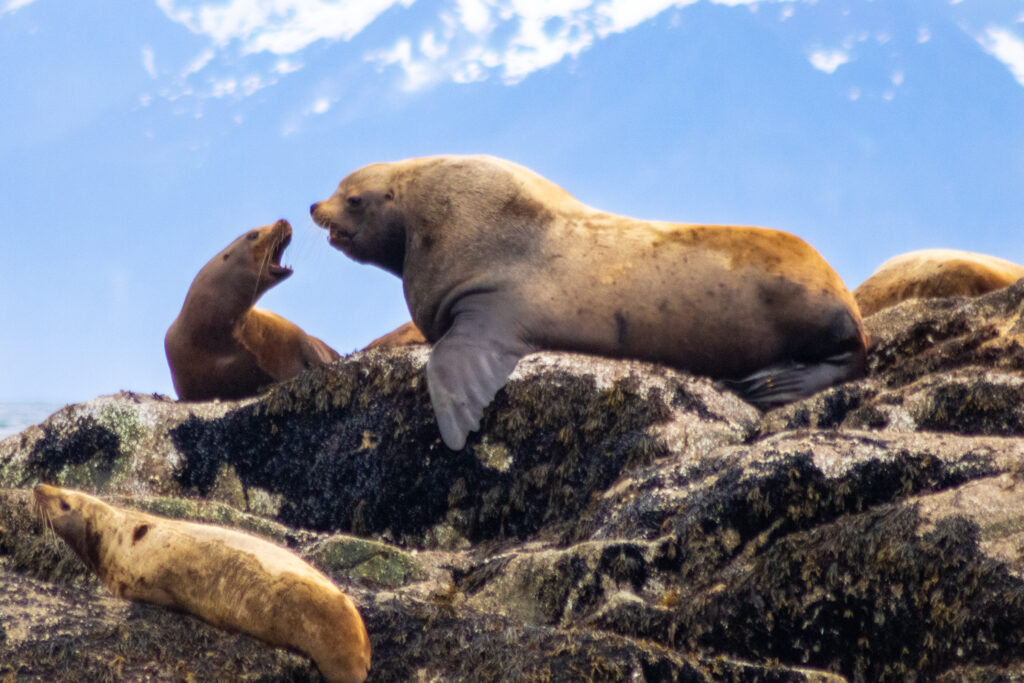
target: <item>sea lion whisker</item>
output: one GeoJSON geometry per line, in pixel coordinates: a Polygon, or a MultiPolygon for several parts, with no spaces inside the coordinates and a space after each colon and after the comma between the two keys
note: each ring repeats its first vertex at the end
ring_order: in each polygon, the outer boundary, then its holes
{"type": "Polygon", "coordinates": [[[269,267],[272,251],[270,248],[265,253],[264,257],[257,271],[257,275],[254,286],[253,292],[250,298],[250,306],[256,303],[261,293],[260,288],[262,278],[265,272],[269,273],[269,267]]]}
{"type": "Polygon", "coordinates": [[[304,264],[317,263],[328,253],[320,247],[320,229],[308,221],[303,228],[293,234],[293,242],[289,249],[290,259],[293,263],[299,263],[304,264]]]}
{"type": "Polygon", "coordinates": [[[56,548],[60,548],[59,536],[53,526],[52,522],[48,520],[44,532],[46,538],[48,543],[56,548]]]}
{"type": "Polygon", "coordinates": [[[34,495],[33,506],[33,513],[43,526],[43,535],[46,540],[45,542],[59,548],[58,537],[48,508],[38,495],[34,495]]]}

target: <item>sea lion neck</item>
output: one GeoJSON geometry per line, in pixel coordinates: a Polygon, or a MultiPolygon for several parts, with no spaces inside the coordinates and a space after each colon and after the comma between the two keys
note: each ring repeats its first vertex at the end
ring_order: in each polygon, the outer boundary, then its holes
{"type": "Polygon", "coordinates": [[[81,497],[77,503],[79,509],[68,514],[76,515],[74,523],[63,525],[63,533],[58,532],[81,559],[106,582],[104,569],[106,565],[105,558],[114,551],[112,547],[114,540],[110,534],[103,532],[120,516],[118,511],[100,500],[84,494],[77,494],[81,497]]]}
{"type": "Polygon", "coordinates": [[[86,552],[90,553],[90,557],[82,557],[88,563],[94,563],[94,570],[103,582],[107,583],[107,573],[104,568],[109,566],[108,557],[117,552],[116,539],[112,534],[103,531],[119,524],[124,517],[123,513],[101,501],[97,500],[92,511],[94,517],[86,524],[85,531],[86,552]]]}
{"type": "Polygon", "coordinates": [[[207,331],[221,330],[230,337],[231,331],[269,287],[263,289],[254,275],[235,269],[227,267],[218,256],[206,265],[199,273],[190,287],[181,311],[181,316],[185,318],[193,329],[207,331]]]}

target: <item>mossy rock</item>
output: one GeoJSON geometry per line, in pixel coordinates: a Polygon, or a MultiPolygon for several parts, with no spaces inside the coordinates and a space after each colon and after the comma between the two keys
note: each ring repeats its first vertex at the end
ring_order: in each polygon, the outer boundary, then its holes
{"type": "Polygon", "coordinates": [[[408,583],[427,579],[428,571],[415,558],[412,554],[383,543],[341,535],[332,535],[316,544],[309,552],[309,560],[328,575],[340,577],[372,587],[398,588],[408,583]]]}

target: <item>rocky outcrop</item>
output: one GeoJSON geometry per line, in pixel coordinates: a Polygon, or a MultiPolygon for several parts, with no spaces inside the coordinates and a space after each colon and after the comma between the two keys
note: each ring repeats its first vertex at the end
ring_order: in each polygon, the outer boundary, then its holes
{"type": "Polygon", "coordinates": [[[152,679],[316,680],[318,672],[307,660],[160,608],[116,600],[29,514],[28,487],[43,481],[95,492],[116,503],[175,517],[234,526],[289,546],[334,578],[357,601],[374,647],[372,680],[768,680],[772,681],[989,680],[1024,677],[1024,372],[1024,281],[981,298],[906,302],[867,319],[874,341],[870,376],[763,414],[708,380],[650,364],[555,353],[537,354],[523,360],[462,452],[450,452],[440,442],[424,382],[425,349],[366,350],[241,402],[179,403],[163,397],[122,393],[67,407],[41,424],[0,443],[0,625],[0,674],[17,680],[152,679]]]}

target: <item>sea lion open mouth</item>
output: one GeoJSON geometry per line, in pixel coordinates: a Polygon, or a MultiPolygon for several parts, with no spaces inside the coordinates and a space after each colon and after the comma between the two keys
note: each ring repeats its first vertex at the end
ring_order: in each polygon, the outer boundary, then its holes
{"type": "Polygon", "coordinates": [[[344,249],[350,245],[356,233],[353,229],[346,230],[341,225],[322,213],[319,209],[319,203],[311,205],[311,216],[315,224],[320,227],[329,231],[329,243],[336,248],[344,249]]]}
{"type": "Polygon", "coordinates": [[[292,230],[290,224],[286,221],[282,221],[277,222],[276,228],[278,233],[283,233],[279,240],[273,248],[268,266],[268,271],[273,275],[280,278],[287,277],[293,273],[293,269],[289,267],[280,265],[285,250],[291,242],[292,236],[292,230]]]}
{"type": "Polygon", "coordinates": [[[328,242],[336,248],[344,250],[351,245],[356,234],[355,230],[342,228],[342,225],[328,218],[318,218],[314,216],[314,222],[320,227],[329,231],[329,237],[328,242]]]}
{"type": "Polygon", "coordinates": [[[355,233],[344,231],[332,224],[328,229],[330,230],[328,243],[336,248],[343,249],[347,249],[352,243],[355,233]]]}

